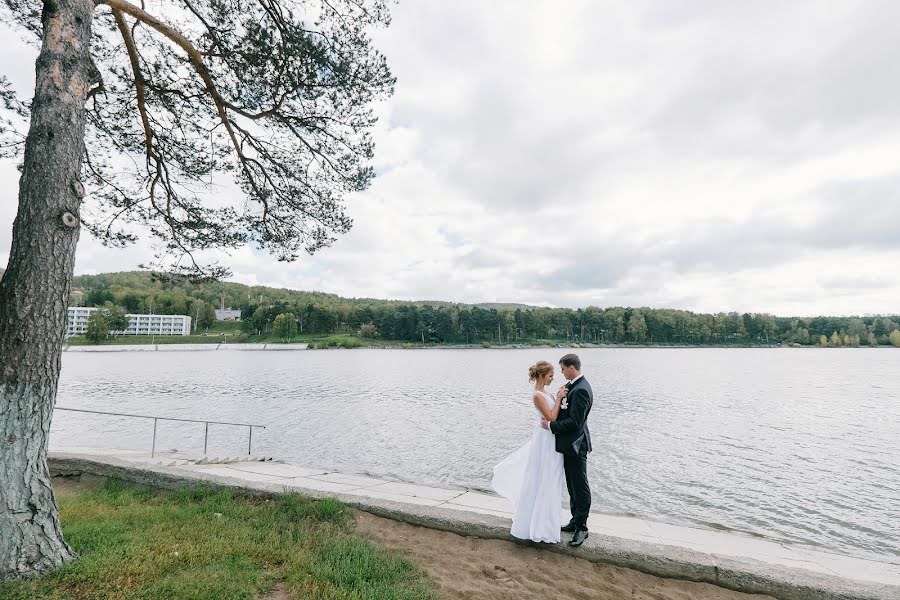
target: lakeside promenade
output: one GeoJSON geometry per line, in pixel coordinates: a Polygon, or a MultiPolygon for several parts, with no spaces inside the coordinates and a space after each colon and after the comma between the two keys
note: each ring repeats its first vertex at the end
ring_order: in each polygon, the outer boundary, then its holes
{"type": "MultiPolygon", "coordinates": [[[[573,549],[564,544],[536,545],[543,549],[665,577],[705,582],[742,592],[767,594],[787,600],[827,599],[856,600],[900,600],[900,562],[884,562],[854,558],[735,533],[676,526],[629,517],[592,513],[589,522],[591,535],[581,548],[573,549]]],[[[263,494],[276,494],[291,491],[317,498],[332,496],[362,511],[408,523],[482,538],[510,540],[511,507],[504,498],[468,490],[429,487],[355,474],[334,472],[266,459],[210,458],[171,453],[152,456],[145,452],[68,448],[50,452],[50,466],[54,474],[80,472],[113,477],[155,487],[174,488],[205,483],[263,494]]]]}
{"type": "Polygon", "coordinates": [[[72,346],[67,345],[63,347],[63,352],[126,352],[205,351],[228,350],[276,351],[305,350],[309,348],[309,344],[303,343],[277,343],[273,344],[235,343],[222,343],[186,344],[165,343],[165,344],[82,345],[72,346]]]}

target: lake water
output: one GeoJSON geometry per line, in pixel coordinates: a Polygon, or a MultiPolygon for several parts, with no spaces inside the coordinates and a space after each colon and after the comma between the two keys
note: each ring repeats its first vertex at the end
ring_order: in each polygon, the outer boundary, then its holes
{"type": "MultiPolygon", "coordinates": [[[[683,525],[725,527],[851,555],[897,561],[900,547],[900,349],[626,349],[578,349],[595,398],[589,421],[594,447],[588,463],[595,511],[631,515],[683,525]]],[[[316,467],[369,474],[418,483],[488,489],[493,465],[527,441],[537,418],[526,368],[540,358],[556,363],[565,349],[485,350],[382,350],[65,353],[58,406],[177,417],[259,423],[268,428],[254,431],[253,453],[316,467]]],[[[54,416],[50,447],[87,446],[150,450],[153,422],[59,411],[54,416]]],[[[203,446],[203,424],[160,422],[156,448],[200,453],[203,446]]],[[[221,456],[247,453],[247,428],[210,425],[209,454],[221,456]]]]}

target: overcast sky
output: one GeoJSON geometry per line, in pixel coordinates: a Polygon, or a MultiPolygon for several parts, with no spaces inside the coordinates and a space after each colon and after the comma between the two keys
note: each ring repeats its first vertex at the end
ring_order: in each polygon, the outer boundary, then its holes
{"type": "MultiPolygon", "coordinates": [[[[353,297],[525,303],[570,307],[623,305],[680,308],[708,312],[735,310],[789,315],[895,313],[900,311],[900,40],[900,3],[892,1],[674,1],[400,0],[391,27],[376,37],[398,80],[394,97],[381,106],[375,159],[379,175],[368,192],[350,198],[346,206],[355,228],[331,247],[288,265],[246,248],[225,259],[237,282],[330,292],[353,297]]],[[[124,251],[104,248],[84,234],[78,249],[76,274],[132,269],[153,256],[143,243],[124,251]]],[[[35,52],[2,31],[0,69],[31,96],[35,52]]],[[[17,171],[7,162],[0,165],[0,264],[6,265],[16,204],[17,171]]]]}

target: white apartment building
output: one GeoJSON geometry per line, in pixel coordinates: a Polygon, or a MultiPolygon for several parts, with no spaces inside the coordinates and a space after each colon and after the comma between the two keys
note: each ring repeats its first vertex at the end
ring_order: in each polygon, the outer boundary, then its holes
{"type": "MultiPolygon", "coordinates": [[[[129,327],[123,332],[118,332],[127,335],[189,335],[191,331],[191,317],[183,315],[131,314],[126,314],[129,321],[129,327]]],[[[92,312],[99,309],[91,307],[69,307],[68,312],[66,336],[82,335],[86,332],[88,320],[92,312]]]]}

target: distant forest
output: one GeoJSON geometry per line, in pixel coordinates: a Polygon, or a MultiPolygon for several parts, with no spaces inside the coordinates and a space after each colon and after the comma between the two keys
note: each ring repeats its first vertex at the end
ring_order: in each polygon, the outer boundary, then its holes
{"type": "Polygon", "coordinates": [[[116,305],[131,313],[186,314],[194,318],[195,329],[201,331],[215,323],[215,308],[223,306],[242,310],[242,327],[249,335],[270,332],[279,315],[296,322],[299,335],[349,334],[367,338],[424,343],[476,343],[503,344],[553,342],[611,344],[675,344],[758,345],[787,344],[834,346],[900,345],[900,315],[853,317],[780,317],[769,314],[725,312],[709,314],[679,310],[623,307],[549,308],[515,304],[461,304],[438,301],[415,302],[346,298],[331,294],[220,282],[196,284],[182,279],[142,271],[75,276],[70,306],[93,306],[116,305]]]}

